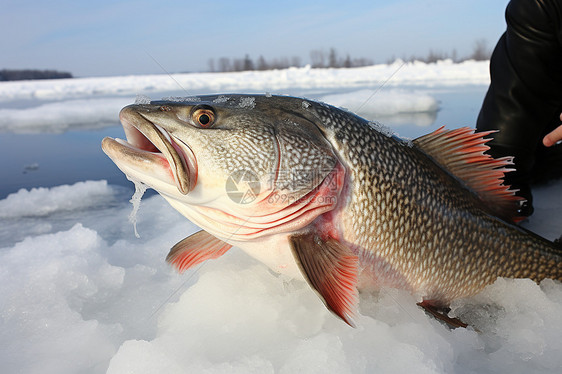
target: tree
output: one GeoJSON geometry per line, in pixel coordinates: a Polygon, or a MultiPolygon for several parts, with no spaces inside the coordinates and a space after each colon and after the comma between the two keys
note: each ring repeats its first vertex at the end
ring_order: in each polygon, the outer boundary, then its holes
{"type": "Polygon", "coordinates": [[[479,39],[477,40],[476,40],[473,47],[473,51],[469,58],[478,61],[487,60],[489,59],[491,54],[488,49],[487,46],[487,41],[484,39],[479,39]]]}
{"type": "Polygon", "coordinates": [[[225,57],[221,57],[218,61],[219,71],[222,72],[227,72],[232,70],[232,68],[231,63],[229,59],[225,57]]]}
{"type": "Polygon", "coordinates": [[[347,54],[346,58],[343,65],[346,68],[351,68],[352,66],[352,62],[349,54],[347,54]]]}
{"type": "Polygon", "coordinates": [[[252,60],[250,58],[248,54],[246,54],[244,59],[243,66],[243,70],[245,71],[249,71],[254,70],[254,64],[252,60]]]}
{"type": "Polygon", "coordinates": [[[62,72],[54,70],[35,70],[31,69],[17,70],[4,69],[0,71],[0,81],[26,80],[47,79],[56,79],[73,78],[72,74],[67,72],[62,72]]]}
{"type": "Polygon", "coordinates": [[[298,67],[300,67],[302,65],[301,60],[301,58],[297,56],[293,56],[291,59],[291,66],[298,67]]]}
{"type": "Polygon", "coordinates": [[[260,55],[258,59],[257,66],[257,70],[261,70],[261,71],[270,69],[268,64],[263,56],[264,55],[260,55]]]}
{"type": "Polygon", "coordinates": [[[338,66],[337,52],[336,51],[334,48],[331,48],[329,54],[329,67],[332,68],[337,68],[338,66]]]}
{"type": "Polygon", "coordinates": [[[320,50],[313,50],[310,52],[311,64],[313,68],[321,68],[325,67],[325,55],[324,51],[320,50]]]}

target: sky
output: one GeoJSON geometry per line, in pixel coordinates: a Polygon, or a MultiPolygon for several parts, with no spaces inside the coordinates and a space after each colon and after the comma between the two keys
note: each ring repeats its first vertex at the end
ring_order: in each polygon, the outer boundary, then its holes
{"type": "Polygon", "coordinates": [[[109,0],[83,1],[54,0],[50,1],[1,0],[0,27],[3,36],[0,40],[0,69],[53,69],[70,72],[76,77],[152,74],[209,70],[208,60],[222,57],[241,58],[247,54],[255,60],[261,55],[269,61],[275,58],[299,56],[304,64],[310,62],[310,51],[336,49],[341,56],[362,57],[381,63],[397,58],[426,55],[431,50],[447,53],[456,50],[458,57],[469,55],[477,40],[485,40],[490,51],[506,28],[504,14],[508,0],[400,0],[324,1],[290,0],[273,2],[240,0],[188,1],[109,0]]]}

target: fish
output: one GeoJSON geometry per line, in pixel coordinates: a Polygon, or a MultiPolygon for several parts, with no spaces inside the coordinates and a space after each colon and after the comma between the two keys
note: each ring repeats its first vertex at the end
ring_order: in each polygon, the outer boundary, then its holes
{"type": "Polygon", "coordinates": [[[399,138],[384,126],[364,119],[349,111],[304,98],[270,95],[223,94],[153,101],[125,106],[119,114],[127,140],[105,137],[101,148],[131,180],[141,182],[154,189],[185,217],[202,229],[177,243],[169,252],[167,259],[180,273],[210,259],[217,259],[235,246],[278,273],[306,281],[331,312],[353,327],[360,293],[390,287],[404,289],[412,293],[423,307],[431,311],[447,307],[453,300],[476,294],[499,277],[562,280],[562,247],[519,226],[521,199],[503,181],[504,174],[511,170],[512,158],[494,159],[486,153],[490,132],[478,133],[467,127],[450,130],[442,128],[413,140],[399,138]]]}

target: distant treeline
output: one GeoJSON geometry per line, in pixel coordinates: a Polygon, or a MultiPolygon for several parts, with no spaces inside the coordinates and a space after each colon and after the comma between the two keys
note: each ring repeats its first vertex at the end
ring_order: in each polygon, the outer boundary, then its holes
{"type": "MultiPolygon", "coordinates": [[[[284,57],[267,60],[261,55],[254,61],[248,54],[243,58],[232,58],[222,57],[217,60],[212,58],[208,60],[208,67],[210,72],[233,72],[238,71],[261,70],[285,69],[292,67],[303,67],[301,57],[295,56],[290,58],[284,57]]],[[[344,58],[339,56],[337,51],[332,47],[329,51],[321,50],[314,50],[310,52],[310,64],[312,68],[347,68],[365,66],[374,64],[373,60],[365,58],[352,58],[348,55],[344,58]]]]}
{"type": "MultiPolygon", "coordinates": [[[[208,70],[211,72],[229,72],[259,70],[285,69],[291,67],[302,67],[303,65],[301,58],[296,56],[289,58],[285,57],[268,60],[261,56],[254,60],[247,53],[244,58],[234,58],[222,57],[216,60],[212,58],[208,60],[208,70]]],[[[367,58],[351,58],[349,54],[344,57],[339,56],[338,52],[333,47],[328,50],[314,50],[310,52],[310,64],[312,68],[349,68],[373,65],[374,61],[367,58]]],[[[486,40],[480,39],[474,43],[472,51],[468,56],[459,57],[455,49],[450,53],[446,53],[434,50],[430,50],[426,56],[403,56],[401,59],[407,62],[416,61],[420,61],[428,63],[432,63],[442,60],[450,59],[456,62],[461,62],[467,60],[489,60],[491,53],[487,46],[486,40]]],[[[397,58],[394,56],[386,61],[391,64],[397,58]]]]}
{"type": "MultiPolygon", "coordinates": [[[[406,57],[401,57],[405,62],[419,61],[427,63],[435,63],[435,62],[449,59],[455,62],[460,62],[468,60],[482,61],[490,59],[492,51],[488,47],[485,39],[480,39],[475,41],[473,45],[472,52],[468,55],[463,57],[459,57],[457,52],[454,48],[450,53],[440,51],[430,50],[426,56],[419,56],[413,55],[406,57]]],[[[397,57],[393,56],[387,60],[387,63],[391,63],[395,61],[397,57]]]]}
{"type": "Polygon", "coordinates": [[[54,70],[35,70],[31,69],[19,70],[14,70],[4,69],[0,71],[0,81],[32,80],[43,79],[52,79],[73,78],[72,74],[67,72],[62,72],[54,70]]]}

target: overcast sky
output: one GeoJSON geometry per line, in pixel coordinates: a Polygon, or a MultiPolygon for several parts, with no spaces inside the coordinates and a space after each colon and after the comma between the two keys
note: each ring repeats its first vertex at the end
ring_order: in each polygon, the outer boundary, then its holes
{"type": "Polygon", "coordinates": [[[250,56],[255,59],[261,54],[267,59],[298,56],[307,64],[311,50],[336,48],[340,55],[369,58],[377,62],[386,62],[393,57],[408,57],[412,55],[426,55],[430,49],[449,53],[455,48],[459,57],[470,54],[476,40],[485,39],[491,50],[505,29],[504,13],[508,0],[412,0],[316,1],[296,0],[262,1],[228,0],[198,1],[98,0],[94,1],[64,0],[0,0],[0,51],[0,68],[20,69],[24,68],[64,70],[78,76],[94,76],[163,73],[163,69],[170,72],[207,71],[209,58],[250,56]]]}

